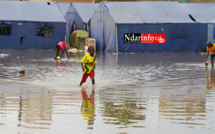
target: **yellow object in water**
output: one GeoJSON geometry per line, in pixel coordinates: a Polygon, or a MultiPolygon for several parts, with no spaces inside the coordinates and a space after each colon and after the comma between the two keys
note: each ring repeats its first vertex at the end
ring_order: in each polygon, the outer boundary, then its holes
{"type": "Polygon", "coordinates": [[[56,59],[59,60],[62,58],[59,56],[57,56],[56,59]]]}

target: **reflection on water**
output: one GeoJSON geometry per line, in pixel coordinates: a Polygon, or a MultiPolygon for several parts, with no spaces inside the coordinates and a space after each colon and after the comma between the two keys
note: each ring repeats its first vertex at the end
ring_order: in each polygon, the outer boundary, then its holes
{"type": "Polygon", "coordinates": [[[206,73],[206,84],[207,92],[210,93],[215,93],[215,76],[214,72],[215,72],[213,69],[211,69],[210,74],[210,76],[208,70],[209,69],[205,69],[206,73]]]}
{"type": "Polygon", "coordinates": [[[205,120],[206,105],[206,96],[204,91],[202,91],[202,89],[195,88],[187,89],[180,89],[176,88],[176,90],[172,89],[161,89],[160,96],[160,101],[159,105],[160,111],[159,109],[160,114],[164,116],[163,118],[166,119],[172,120],[173,123],[182,124],[200,125],[204,125],[205,124],[201,123],[201,120],[205,120]],[[175,90],[173,91],[170,90],[175,90]]]}
{"type": "Polygon", "coordinates": [[[21,94],[20,96],[19,109],[18,121],[19,119],[20,124],[18,124],[19,127],[34,128],[44,129],[48,129],[49,127],[47,126],[51,125],[52,109],[52,95],[50,95],[47,91],[41,90],[40,89],[39,93],[35,92],[36,93],[30,93],[25,97],[24,98],[21,94]],[[40,94],[43,94],[43,96],[38,95],[40,94]],[[33,125],[38,124],[35,126],[33,125]]]}
{"type": "Polygon", "coordinates": [[[102,91],[103,95],[101,96],[106,96],[100,99],[102,99],[102,103],[101,103],[103,106],[101,110],[103,116],[108,118],[103,119],[106,121],[103,123],[107,124],[111,124],[116,125],[122,128],[125,128],[130,126],[135,127],[145,127],[143,126],[136,126],[136,122],[145,120],[145,115],[142,113],[145,111],[145,107],[143,105],[144,101],[140,101],[143,99],[135,97],[138,95],[135,93],[133,93],[128,90],[116,89],[109,88],[102,91]]]}
{"type": "Polygon", "coordinates": [[[81,112],[84,120],[87,120],[88,123],[87,124],[89,125],[88,129],[93,129],[94,122],[95,118],[94,119],[95,115],[95,107],[94,100],[95,90],[93,86],[92,91],[90,95],[88,97],[85,87],[82,86],[82,88],[81,92],[83,100],[81,108],[81,112]]]}
{"type": "Polygon", "coordinates": [[[17,91],[8,91],[4,93],[1,94],[0,102],[1,108],[1,112],[4,116],[3,117],[5,118],[5,122],[7,122],[6,118],[11,116],[10,115],[14,112],[18,112],[18,122],[20,122],[16,125],[19,127],[24,127],[30,129],[48,129],[48,126],[51,125],[52,109],[52,96],[46,91],[48,90],[38,89],[39,90],[33,92],[29,92],[23,89],[20,89],[20,93],[12,93],[17,91]],[[40,95],[43,94],[42,96],[40,95]]]}
{"type": "Polygon", "coordinates": [[[8,56],[0,57],[0,125],[1,133],[91,133],[95,134],[108,133],[130,133],[141,134],[144,132],[148,134],[176,134],[187,133],[191,134],[202,133],[213,134],[215,130],[214,124],[215,120],[215,75],[213,70],[209,67],[203,69],[205,56],[198,53],[149,53],[121,54],[97,52],[98,61],[95,71],[95,77],[96,83],[95,87],[91,86],[90,78],[81,88],[79,84],[82,76],[82,72],[80,64],[80,59],[84,56],[84,52],[70,54],[71,60],[64,58],[59,61],[53,60],[55,53],[54,51],[15,51],[5,50],[0,52],[8,56]],[[19,73],[20,70],[25,70],[25,75],[19,73]]]}

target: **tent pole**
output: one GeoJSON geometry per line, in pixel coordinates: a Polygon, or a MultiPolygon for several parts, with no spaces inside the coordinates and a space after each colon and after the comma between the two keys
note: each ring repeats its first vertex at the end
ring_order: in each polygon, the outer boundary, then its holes
{"type": "Polygon", "coordinates": [[[66,34],[65,36],[65,43],[66,41],[66,34]]]}
{"type": "Polygon", "coordinates": [[[118,36],[117,27],[117,23],[116,25],[116,53],[118,53],[118,36]]]}

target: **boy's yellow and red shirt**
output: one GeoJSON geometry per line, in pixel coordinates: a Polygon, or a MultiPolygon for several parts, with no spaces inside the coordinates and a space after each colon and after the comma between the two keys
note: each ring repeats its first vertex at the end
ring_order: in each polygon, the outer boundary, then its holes
{"type": "Polygon", "coordinates": [[[81,63],[85,64],[84,65],[84,72],[85,74],[89,74],[92,70],[94,70],[97,57],[98,56],[93,56],[93,57],[88,54],[87,54],[81,59],[81,63]]]}
{"type": "Polygon", "coordinates": [[[215,54],[215,44],[214,42],[212,47],[208,47],[207,45],[207,51],[208,53],[210,50],[210,54],[215,54]]]}

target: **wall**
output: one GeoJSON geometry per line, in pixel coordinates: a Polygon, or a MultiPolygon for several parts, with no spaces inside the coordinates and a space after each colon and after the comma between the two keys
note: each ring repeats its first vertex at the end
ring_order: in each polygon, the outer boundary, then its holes
{"type": "Polygon", "coordinates": [[[56,44],[60,41],[64,41],[65,37],[65,26],[66,24],[55,23],[51,23],[54,27],[53,32],[53,36],[51,37],[42,37],[36,36],[37,23],[38,24],[42,24],[38,22],[12,22],[11,33],[11,35],[4,36],[0,36],[0,49],[54,49],[56,44]],[[23,38],[23,39],[21,43],[20,42],[22,36],[23,38]]]}

